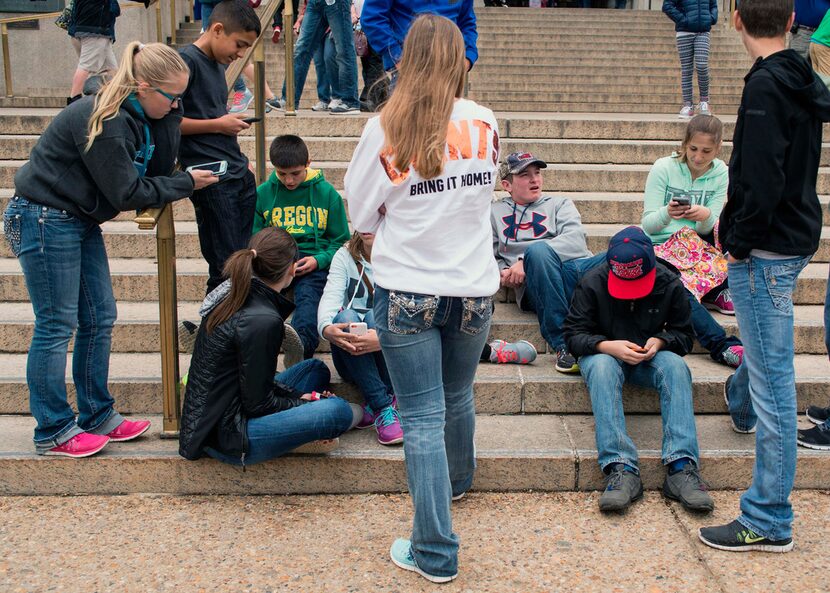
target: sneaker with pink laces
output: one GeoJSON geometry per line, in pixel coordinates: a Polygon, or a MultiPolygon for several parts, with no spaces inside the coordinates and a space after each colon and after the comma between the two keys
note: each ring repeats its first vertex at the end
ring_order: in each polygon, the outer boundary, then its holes
{"type": "Polygon", "coordinates": [[[150,421],[145,420],[133,421],[125,420],[109,433],[108,433],[107,437],[114,442],[119,442],[128,441],[136,438],[148,430],[150,426],[150,421]]]}
{"type": "Polygon", "coordinates": [[[744,353],[744,348],[740,345],[733,345],[726,349],[721,356],[723,363],[733,368],[737,368],[742,364],[744,353]]]}
{"type": "Polygon", "coordinates": [[[720,292],[714,299],[701,301],[704,307],[711,310],[715,310],[723,314],[730,315],[735,315],[734,306],[731,298],[731,294],[728,288],[727,288],[720,291],[720,292]]]}
{"type": "Polygon", "coordinates": [[[378,442],[383,445],[388,445],[397,444],[403,442],[403,433],[398,412],[392,405],[382,409],[377,415],[374,422],[378,435],[378,442]]]}
{"type": "Polygon", "coordinates": [[[491,350],[489,358],[491,363],[503,364],[507,363],[522,364],[531,364],[537,357],[537,352],[534,346],[530,342],[523,340],[511,343],[504,340],[497,339],[489,343],[491,350]]]}
{"type": "Polygon", "coordinates": [[[94,455],[103,449],[110,440],[108,436],[92,434],[84,432],[76,435],[64,443],[45,452],[44,455],[55,456],[63,456],[75,458],[82,458],[94,455]]]}

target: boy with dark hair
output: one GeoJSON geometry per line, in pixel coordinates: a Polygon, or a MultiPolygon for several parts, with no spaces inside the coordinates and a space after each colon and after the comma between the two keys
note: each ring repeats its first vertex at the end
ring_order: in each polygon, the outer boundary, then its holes
{"type": "MultiPolygon", "coordinates": [[[[513,288],[519,308],[537,313],[542,336],[556,353],[556,370],[565,373],[579,373],[579,368],[575,359],[567,350],[562,333],[562,324],[567,314],[574,287],[581,276],[604,261],[604,255],[593,256],[588,250],[579,212],[570,199],[542,195],[543,180],[541,170],[547,167],[546,162],[527,152],[515,152],[507,156],[499,171],[501,187],[511,195],[492,204],[491,213],[494,253],[500,269],[502,286],[513,288]]],[[[528,352],[519,352],[520,357],[527,357],[530,350],[528,343],[517,342],[509,347],[521,347],[528,352]]]]}
{"type": "Polygon", "coordinates": [[[308,149],[304,141],[296,135],[284,135],[274,138],[269,151],[269,157],[275,169],[267,181],[258,187],[253,225],[253,233],[270,226],[285,228],[297,242],[300,258],[295,265],[295,277],[293,282],[295,309],[291,324],[301,339],[304,358],[312,358],[319,340],[317,325],[317,311],[325,286],[331,261],[335,253],[351,236],[341,195],[324,178],[322,172],[309,167],[310,161],[308,149]]]}
{"type": "Polygon", "coordinates": [[[201,251],[209,266],[208,293],[221,283],[222,269],[226,260],[234,251],[246,247],[250,238],[256,194],[256,182],[246,157],[241,151],[237,137],[238,133],[251,126],[243,121],[245,114],[227,114],[228,90],[225,77],[226,66],[242,56],[260,34],[260,22],[246,0],[223,0],[214,8],[208,28],[194,43],[183,48],[180,52],[190,71],[188,86],[182,98],[184,115],[181,126],[182,137],[179,153],[180,164],[185,167],[220,161],[227,162],[227,170],[218,183],[195,192],[191,199],[195,208],[201,251]]]}
{"type": "Polygon", "coordinates": [[[715,507],[698,470],[699,454],[692,400],[691,374],[682,357],[691,351],[694,335],[691,323],[691,309],[686,292],[677,274],[657,262],[651,241],[640,228],[631,226],[613,236],[605,256],[606,262],[587,273],[576,287],[563,331],[570,351],[577,357],[590,395],[594,417],[599,464],[606,476],[606,488],[599,501],[600,511],[621,511],[642,496],[643,489],[639,474],[637,449],[625,430],[622,390],[626,381],[659,391],[663,429],[662,462],[668,469],[662,491],[667,498],[678,500],[689,510],[710,511],[715,507]]]}
{"type": "Polygon", "coordinates": [[[699,529],[699,537],[705,544],[722,550],[784,552],[792,550],[792,509],[789,499],[796,470],[796,434],[797,430],[792,295],[798,275],[818,248],[823,220],[816,191],[823,122],[830,121],[830,93],[801,56],[786,47],[786,34],[793,22],[793,0],[741,0],[734,24],[754,64],[747,76],[733,138],[728,199],[720,218],[720,235],[728,260],[729,283],[745,353],[744,361],[724,388],[735,431],[753,432],[757,420],[756,457],[751,487],[741,497],[741,515],[729,524],[699,529]]]}

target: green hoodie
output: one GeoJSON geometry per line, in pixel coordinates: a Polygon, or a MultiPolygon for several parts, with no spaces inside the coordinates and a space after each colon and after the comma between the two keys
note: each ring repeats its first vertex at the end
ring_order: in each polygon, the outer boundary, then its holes
{"type": "Polygon", "coordinates": [[[335,253],[350,237],[343,200],[333,186],[324,179],[322,172],[309,168],[307,174],[306,180],[293,190],[287,189],[279,180],[273,171],[268,180],[257,188],[257,198],[253,228],[253,234],[267,227],[275,226],[283,228],[290,233],[297,243],[301,256],[314,256],[320,270],[327,270],[335,253]]]}
{"type": "Polygon", "coordinates": [[[642,228],[654,244],[661,244],[683,226],[688,226],[701,235],[711,233],[723,207],[728,185],[728,168],[722,160],[714,159],[709,170],[693,181],[688,166],[674,155],[660,158],[654,164],[649,173],[646,184],[642,222],[642,228]],[[697,222],[686,219],[673,219],[668,214],[667,205],[677,195],[690,195],[692,205],[702,205],[710,209],[711,214],[705,221],[697,222]]]}

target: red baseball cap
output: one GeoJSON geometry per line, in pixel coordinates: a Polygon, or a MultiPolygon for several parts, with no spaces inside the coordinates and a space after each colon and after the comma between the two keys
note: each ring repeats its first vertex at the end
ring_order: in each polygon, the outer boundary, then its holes
{"type": "Polygon", "coordinates": [[[606,256],[610,269],[608,277],[608,291],[612,297],[623,300],[634,300],[643,298],[651,293],[655,284],[656,272],[656,259],[652,242],[639,227],[632,226],[624,229],[616,234],[611,238],[606,256]]]}

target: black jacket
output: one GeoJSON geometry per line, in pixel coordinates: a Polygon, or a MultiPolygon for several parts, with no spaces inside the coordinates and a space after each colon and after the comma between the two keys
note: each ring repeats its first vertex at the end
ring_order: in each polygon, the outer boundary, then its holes
{"type": "Polygon", "coordinates": [[[808,63],[793,50],[787,49],[756,61],[746,77],[733,138],[733,149],[729,165],[728,200],[721,214],[719,232],[724,249],[737,259],[745,259],[752,249],[761,249],[786,255],[805,256],[813,254],[818,248],[822,224],[821,208],[816,193],[817,171],[819,165],[822,139],[822,122],[830,121],[830,92],[816,76],[808,63]]]}
{"type": "Polygon", "coordinates": [[[662,338],[666,343],[665,349],[683,356],[691,351],[693,344],[693,329],[691,323],[691,309],[686,291],[677,275],[658,262],[654,289],[646,298],[635,300],[621,300],[611,297],[607,288],[607,281],[610,270],[608,264],[604,263],[586,274],[576,287],[569,312],[563,327],[563,334],[570,352],[577,357],[597,353],[596,347],[599,342],[607,340],[627,340],[643,346],[650,337],[662,338]]]}
{"type": "Polygon", "coordinates": [[[62,110],[44,132],[33,149],[28,162],[15,174],[15,188],[17,195],[42,204],[67,211],[77,217],[99,223],[112,219],[122,211],[156,207],[192,195],[194,182],[187,172],[173,172],[180,138],[181,109],[159,120],[147,120],[155,149],[145,176],[140,178],[133,162],[146,141],[144,120],[126,100],[116,117],[103,123],[103,131],[95,140],[89,152],[84,151],[88,136],[88,122],[93,109],[94,97],[89,95],[62,110]]]}
{"type": "MultiPolygon", "coordinates": [[[[90,33],[99,35],[108,36],[115,40],[115,20],[122,13],[117,0],[74,0],[67,29],[69,34],[74,37],[76,33],[90,33]]],[[[133,0],[143,3],[145,7],[149,5],[149,0],[133,0]]]]}
{"type": "Polygon", "coordinates": [[[692,32],[697,33],[708,32],[717,23],[718,17],[717,0],[664,0],[662,10],[675,24],[675,31],[680,32],[692,32]]]}
{"type": "Polygon", "coordinates": [[[292,312],[294,306],[287,299],[255,278],[252,282],[249,296],[242,308],[208,334],[206,328],[206,316],[198,332],[185,391],[180,433],[180,454],[191,461],[201,457],[206,446],[244,462],[244,455],[247,451],[247,420],[275,413],[307,403],[299,399],[304,393],[274,382],[278,355],[284,332],[284,318],[292,312]]]}

